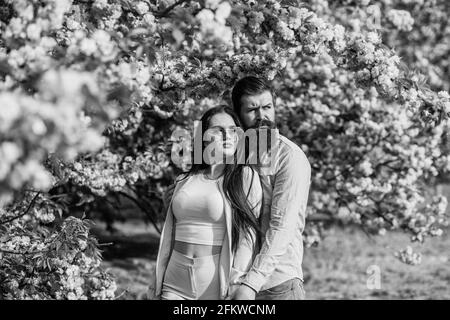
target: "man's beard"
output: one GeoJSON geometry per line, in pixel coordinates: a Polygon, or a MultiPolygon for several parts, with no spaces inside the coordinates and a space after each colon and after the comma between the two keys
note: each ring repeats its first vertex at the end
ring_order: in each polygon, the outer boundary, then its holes
{"type": "Polygon", "coordinates": [[[259,162],[260,149],[264,146],[268,146],[265,149],[269,151],[269,155],[272,148],[272,139],[277,138],[273,135],[276,135],[275,131],[277,130],[277,126],[275,122],[265,119],[257,120],[254,125],[249,128],[256,130],[257,136],[257,147],[258,145],[257,151],[259,162]],[[263,138],[266,142],[264,144],[263,138]]]}

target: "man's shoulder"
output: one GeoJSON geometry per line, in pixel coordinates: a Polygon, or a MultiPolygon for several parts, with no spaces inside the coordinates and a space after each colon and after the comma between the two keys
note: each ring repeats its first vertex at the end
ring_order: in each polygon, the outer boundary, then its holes
{"type": "Polygon", "coordinates": [[[286,137],[279,134],[279,159],[278,163],[277,171],[283,167],[290,172],[306,172],[311,173],[311,165],[304,151],[295,143],[286,137]]]}
{"type": "Polygon", "coordinates": [[[295,143],[286,137],[280,134],[279,139],[280,153],[289,155],[294,157],[303,159],[307,161],[308,161],[306,155],[302,149],[295,143]]]}

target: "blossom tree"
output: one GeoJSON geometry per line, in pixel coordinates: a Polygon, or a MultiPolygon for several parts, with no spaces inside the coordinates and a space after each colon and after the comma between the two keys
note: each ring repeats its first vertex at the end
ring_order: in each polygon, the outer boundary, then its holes
{"type": "MultiPolygon", "coordinates": [[[[392,230],[402,230],[409,233],[414,241],[422,242],[428,236],[438,236],[446,224],[446,197],[425,197],[426,186],[448,171],[449,161],[444,139],[450,107],[448,88],[445,35],[447,31],[445,16],[439,13],[448,9],[445,1],[398,0],[288,1],[266,0],[262,1],[86,0],[17,0],[0,3],[0,204],[0,295],[12,298],[112,298],[116,287],[110,276],[99,268],[100,257],[97,243],[89,233],[89,221],[72,216],[74,211],[89,212],[106,203],[117,208],[124,197],[133,202],[157,228],[163,217],[163,198],[175,175],[186,167],[179,168],[171,162],[171,154],[178,144],[170,136],[177,129],[189,129],[205,110],[223,101],[230,103],[230,89],[235,81],[244,75],[257,75],[271,81],[276,92],[277,120],[281,132],[294,141],[306,152],[313,169],[305,241],[308,246],[319,242],[324,221],[354,223],[369,233],[381,235],[392,230]],[[411,34],[414,46],[404,38],[411,34]],[[421,74],[431,77],[428,84],[421,74]]],[[[406,263],[418,263],[421,257],[407,249],[397,255],[406,263]]]]}

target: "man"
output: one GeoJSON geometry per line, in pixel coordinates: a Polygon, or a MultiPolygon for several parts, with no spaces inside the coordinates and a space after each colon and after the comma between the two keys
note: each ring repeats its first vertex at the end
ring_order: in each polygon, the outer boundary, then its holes
{"type": "MultiPolygon", "coordinates": [[[[294,143],[282,135],[277,135],[276,148],[271,147],[275,152],[272,172],[259,171],[264,193],[264,203],[260,223],[262,234],[261,248],[254,260],[251,268],[236,291],[232,298],[238,300],[246,299],[277,300],[299,300],[305,298],[305,292],[303,288],[303,275],[302,271],[303,245],[302,233],[305,225],[305,214],[310,184],[311,167],[303,151],[294,143]]],[[[239,80],[235,85],[232,91],[233,108],[240,118],[245,130],[252,128],[275,126],[275,99],[270,87],[263,80],[256,77],[246,77],[239,80]]]]}

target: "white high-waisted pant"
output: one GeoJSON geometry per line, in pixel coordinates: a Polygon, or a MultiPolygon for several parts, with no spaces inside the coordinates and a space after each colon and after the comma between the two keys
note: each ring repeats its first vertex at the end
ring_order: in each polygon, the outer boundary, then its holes
{"type": "Polygon", "coordinates": [[[161,300],[216,300],[220,299],[219,266],[220,254],[193,258],[185,255],[173,249],[164,277],[161,296],[161,300]]]}

